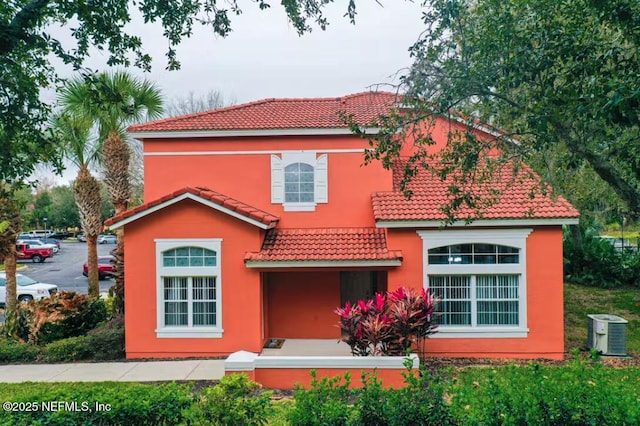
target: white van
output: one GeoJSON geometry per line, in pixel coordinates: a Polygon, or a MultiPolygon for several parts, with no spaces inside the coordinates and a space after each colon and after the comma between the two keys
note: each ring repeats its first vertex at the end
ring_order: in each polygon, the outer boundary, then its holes
{"type": "Polygon", "coordinates": [[[53,230],[33,230],[26,233],[35,238],[47,238],[51,236],[51,235],[55,233],[53,230]]]}

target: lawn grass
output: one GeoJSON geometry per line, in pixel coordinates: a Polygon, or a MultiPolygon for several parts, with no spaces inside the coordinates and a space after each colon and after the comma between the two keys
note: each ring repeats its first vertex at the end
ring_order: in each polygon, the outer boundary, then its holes
{"type": "Polygon", "coordinates": [[[587,340],[587,314],[611,314],[620,316],[628,321],[627,334],[627,351],[635,356],[640,356],[640,289],[635,288],[617,289],[603,289],[570,284],[566,283],[564,287],[565,304],[565,349],[568,353],[574,348],[585,349],[587,340]]]}

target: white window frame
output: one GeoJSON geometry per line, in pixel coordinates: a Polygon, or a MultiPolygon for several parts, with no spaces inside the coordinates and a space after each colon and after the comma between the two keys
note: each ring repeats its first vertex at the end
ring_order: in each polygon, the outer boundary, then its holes
{"type": "MultiPolygon", "coordinates": [[[[222,279],[221,268],[222,262],[221,251],[222,239],[156,239],[156,268],[157,284],[156,288],[157,320],[156,337],[161,338],[221,338],[223,334],[222,321],[222,279]],[[171,326],[165,326],[164,297],[164,285],[163,280],[164,276],[177,277],[212,276],[216,277],[216,317],[217,323],[215,327],[171,326]],[[163,267],[163,252],[180,247],[195,247],[207,249],[216,252],[216,266],[191,267],[163,267]]],[[[190,292],[189,294],[189,303],[192,303],[190,292]]]]}
{"type": "Polygon", "coordinates": [[[280,156],[276,155],[271,155],[271,202],[274,204],[282,204],[285,211],[300,212],[311,211],[315,211],[317,204],[328,202],[328,186],[327,182],[328,170],[328,156],[325,154],[318,156],[315,151],[285,151],[280,156]],[[302,163],[313,167],[314,173],[314,202],[285,202],[285,172],[286,167],[296,163],[302,163]]]}
{"type": "Polygon", "coordinates": [[[515,326],[502,325],[462,326],[440,325],[437,333],[430,337],[435,338],[522,338],[527,337],[529,330],[527,326],[527,289],[526,266],[527,261],[526,246],[527,238],[533,230],[528,228],[515,228],[511,229],[492,229],[480,230],[476,229],[454,230],[422,230],[417,232],[423,241],[423,288],[429,288],[429,275],[453,276],[460,275],[472,276],[483,275],[519,275],[519,324],[515,326]],[[500,245],[514,247],[520,249],[518,264],[458,264],[430,265],[428,261],[428,254],[429,250],[437,247],[478,243],[500,245]]]}

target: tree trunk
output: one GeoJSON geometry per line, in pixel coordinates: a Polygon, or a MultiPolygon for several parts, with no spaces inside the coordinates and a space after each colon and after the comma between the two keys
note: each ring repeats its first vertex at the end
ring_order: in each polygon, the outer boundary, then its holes
{"type": "Polygon", "coordinates": [[[120,315],[124,315],[124,299],[125,301],[124,293],[125,289],[124,282],[124,270],[125,266],[124,257],[124,228],[121,227],[116,230],[117,244],[115,249],[111,252],[115,258],[114,267],[115,285],[113,310],[114,308],[114,314],[120,315]]]}
{"type": "Polygon", "coordinates": [[[86,235],[88,271],[88,294],[91,296],[98,297],[100,292],[99,281],[99,269],[98,265],[97,242],[97,235],[86,235]]]}
{"type": "MultiPolygon", "coordinates": [[[[129,175],[130,152],[125,140],[114,130],[108,136],[103,146],[103,159],[105,166],[105,181],[108,187],[115,213],[117,215],[127,210],[131,195],[129,175]]],[[[120,228],[116,231],[117,243],[116,247],[112,252],[115,258],[114,267],[115,280],[114,307],[114,313],[119,314],[124,314],[124,288],[125,284],[124,267],[124,229],[120,228]]]]}
{"type": "Polygon", "coordinates": [[[579,225],[570,225],[569,227],[573,241],[575,247],[581,249],[582,247],[582,236],[579,225]]]}
{"type": "Polygon", "coordinates": [[[17,267],[15,245],[4,258],[4,264],[6,275],[6,289],[5,312],[5,318],[7,318],[14,313],[17,305],[17,292],[16,271],[17,267]]]}

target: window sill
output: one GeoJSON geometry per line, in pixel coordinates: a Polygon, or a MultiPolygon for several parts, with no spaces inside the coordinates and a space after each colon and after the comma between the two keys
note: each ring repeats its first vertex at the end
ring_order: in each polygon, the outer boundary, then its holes
{"type": "Polygon", "coordinates": [[[308,211],[315,211],[316,205],[316,203],[285,203],[283,204],[284,208],[284,211],[293,211],[293,212],[297,211],[301,212],[308,211]]]}
{"type": "Polygon", "coordinates": [[[442,327],[438,327],[437,332],[429,337],[434,339],[443,338],[528,338],[529,328],[512,327],[487,327],[483,328],[461,327],[442,327]]]}
{"type": "Polygon", "coordinates": [[[156,329],[156,336],[159,338],[222,338],[223,333],[223,329],[215,328],[173,327],[171,328],[166,328],[156,329]]]}

